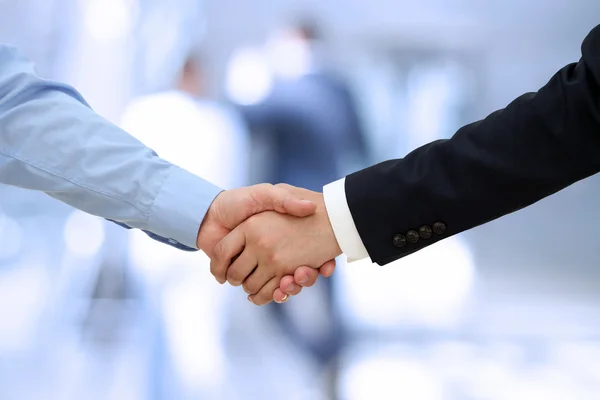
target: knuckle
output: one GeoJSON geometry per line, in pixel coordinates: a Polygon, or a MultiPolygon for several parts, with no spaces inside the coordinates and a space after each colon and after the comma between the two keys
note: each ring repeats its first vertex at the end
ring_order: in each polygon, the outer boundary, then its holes
{"type": "Polygon", "coordinates": [[[257,283],[252,280],[248,279],[243,284],[243,288],[246,293],[250,295],[253,295],[257,293],[259,289],[257,283]]]}
{"type": "Polygon", "coordinates": [[[253,230],[257,229],[260,225],[260,216],[259,214],[256,214],[249,216],[245,223],[247,227],[251,230],[253,230]]]}
{"type": "Polygon", "coordinates": [[[213,250],[216,259],[221,261],[227,258],[227,248],[226,244],[222,241],[220,241],[220,242],[216,244],[213,250]]]}
{"type": "Polygon", "coordinates": [[[253,203],[258,204],[262,203],[263,198],[269,194],[273,188],[273,185],[266,183],[260,183],[262,184],[255,185],[251,195],[251,200],[252,198],[253,203]]]}
{"type": "Polygon", "coordinates": [[[272,184],[268,183],[261,183],[257,185],[257,188],[260,190],[272,190],[270,189],[274,186],[272,184]]]}
{"type": "Polygon", "coordinates": [[[259,250],[265,253],[266,253],[267,258],[270,258],[271,256],[272,251],[271,250],[273,246],[273,241],[270,236],[266,235],[260,235],[256,240],[255,244],[259,250]]]}
{"type": "Polygon", "coordinates": [[[285,276],[283,277],[282,277],[279,283],[279,288],[283,289],[282,290],[286,288],[292,284],[294,284],[293,277],[291,276],[285,276]]]}
{"type": "Polygon", "coordinates": [[[285,267],[285,262],[284,264],[283,255],[279,252],[271,251],[267,254],[266,261],[269,266],[279,269],[285,267]]]}
{"type": "Polygon", "coordinates": [[[242,288],[246,294],[250,295],[254,294],[249,290],[249,284],[247,279],[242,285],[242,288]]]}
{"type": "Polygon", "coordinates": [[[231,285],[235,286],[239,286],[242,282],[243,278],[241,273],[238,268],[232,267],[230,267],[227,272],[227,280],[231,285]]]}
{"type": "Polygon", "coordinates": [[[256,195],[254,193],[250,193],[250,194],[240,199],[240,205],[242,209],[246,211],[253,212],[257,205],[257,201],[255,199],[256,195]]]}

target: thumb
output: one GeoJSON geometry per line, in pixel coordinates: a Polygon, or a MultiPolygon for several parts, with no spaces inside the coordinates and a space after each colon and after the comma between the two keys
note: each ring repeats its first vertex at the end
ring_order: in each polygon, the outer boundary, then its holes
{"type": "Polygon", "coordinates": [[[289,214],[298,217],[305,217],[313,214],[317,208],[316,204],[309,200],[302,198],[283,187],[268,185],[257,185],[251,188],[253,189],[251,195],[255,204],[254,213],[273,210],[283,214],[289,214]]]}

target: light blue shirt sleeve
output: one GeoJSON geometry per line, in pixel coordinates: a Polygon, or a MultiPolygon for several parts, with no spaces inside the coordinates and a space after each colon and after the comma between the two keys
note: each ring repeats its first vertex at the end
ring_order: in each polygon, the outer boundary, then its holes
{"type": "Polygon", "coordinates": [[[39,78],[35,73],[31,62],[24,58],[12,47],[0,44],[0,183],[41,191],[61,201],[86,212],[112,220],[123,226],[144,230],[154,238],[186,250],[196,249],[197,234],[202,220],[220,188],[158,157],[156,153],[116,126],[96,114],[77,91],[67,85],[39,78]]]}

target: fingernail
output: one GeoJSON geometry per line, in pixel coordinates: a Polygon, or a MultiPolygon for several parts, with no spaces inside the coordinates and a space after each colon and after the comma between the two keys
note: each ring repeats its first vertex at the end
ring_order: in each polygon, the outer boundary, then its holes
{"type": "Polygon", "coordinates": [[[288,298],[289,297],[288,294],[285,294],[282,298],[280,302],[281,303],[285,302],[288,298]]]}
{"type": "Polygon", "coordinates": [[[299,283],[302,284],[307,283],[308,281],[308,277],[309,276],[305,275],[303,276],[299,279],[299,283]]]}
{"type": "Polygon", "coordinates": [[[253,303],[254,305],[254,302],[252,298],[252,296],[248,296],[247,298],[249,302],[253,303]]]}
{"type": "Polygon", "coordinates": [[[307,204],[313,204],[313,202],[309,200],[303,199],[301,199],[300,202],[307,204]]]}
{"type": "Polygon", "coordinates": [[[291,292],[295,290],[295,286],[294,284],[290,284],[286,286],[285,291],[287,292],[291,292]]]}

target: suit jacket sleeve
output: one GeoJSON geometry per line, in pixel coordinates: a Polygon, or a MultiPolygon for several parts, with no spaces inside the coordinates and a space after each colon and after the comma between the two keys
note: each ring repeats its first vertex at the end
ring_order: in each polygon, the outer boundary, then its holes
{"type": "Polygon", "coordinates": [[[484,119],[461,128],[451,139],[437,141],[416,149],[404,158],[387,161],[347,176],[345,186],[348,204],[357,229],[373,261],[382,265],[419,250],[438,241],[525,207],[582,179],[594,174],[600,170],[600,24],[589,33],[582,45],[582,57],[579,62],[568,65],[555,74],[537,93],[528,93],[516,99],[504,109],[495,112],[484,119]]]}

